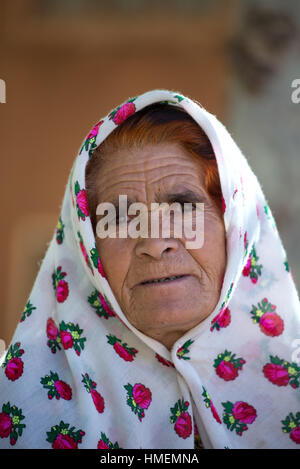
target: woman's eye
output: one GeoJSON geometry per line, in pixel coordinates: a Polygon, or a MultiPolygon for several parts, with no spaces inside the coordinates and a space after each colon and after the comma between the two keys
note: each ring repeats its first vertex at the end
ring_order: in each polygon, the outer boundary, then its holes
{"type": "Polygon", "coordinates": [[[186,202],[180,202],[181,206],[182,206],[183,210],[188,211],[195,210],[196,208],[196,203],[186,202]],[[184,205],[185,204],[187,205],[184,205]]]}
{"type": "MultiPolygon", "coordinates": [[[[182,210],[181,211],[182,213],[186,212],[190,212],[196,210],[196,203],[179,201],[179,203],[181,207],[182,210]],[[184,204],[189,204],[185,206],[184,204]]],[[[115,220],[116,224],[122,224],[130,221],[131,219],[130,217],[122,216],[120,217],[117,215],[115,220]]],[[[172,214],[172,209],[171,212],[172,214]]]]}

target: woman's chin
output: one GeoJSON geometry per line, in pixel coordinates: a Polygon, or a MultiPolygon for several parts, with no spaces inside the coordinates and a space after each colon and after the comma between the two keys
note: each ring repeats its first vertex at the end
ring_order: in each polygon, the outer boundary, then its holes
{"type": "Polygon", "coordinates": [[[145,311],[145,304],[144,309],[143,320],[138,323],[135,327],[142,331],[148,335],[146,331],[171,330],[169,331],[182,330],[187,331],[191,329],[201,322],[204,318],[199,312],[199,305],[197,309],[186,310],[186,303],[183,302],[175,307],[169,304],[161,304],[155,308],[147,308],[145,311]]]}

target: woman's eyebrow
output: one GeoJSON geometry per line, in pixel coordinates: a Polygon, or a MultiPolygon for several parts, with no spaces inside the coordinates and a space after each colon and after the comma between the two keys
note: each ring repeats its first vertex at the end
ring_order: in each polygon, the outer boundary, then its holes
{"type": "MultiPolygon", "coordinates": [[[[164,202],[170,203],[177,202],[203,203],[207,203],[208,201],[207,197],[203,194],[193,191],[189,189],[183,189],[182,191],[178,190],[174,193],[173,191],[164,193],[160,192],[155,193],[155,202],[161,203],[164,202]]],[[[138,202],[136,197],[127,196],[127,208],[133,203],[138,202]]],[[[119,196],[110,201],[114,206],[116,210],[119,210],[119,196]]]]}
{"type": "Polygon", "coordinates": [[[184,189],[186,190],[181,191],[163,194],[156,194],[156,198],[158,202],[166,202],[170,203],[177,202],[197,202],[202,203],[209,202],[204,194],[198,193],[188,189],[184,189]]]}

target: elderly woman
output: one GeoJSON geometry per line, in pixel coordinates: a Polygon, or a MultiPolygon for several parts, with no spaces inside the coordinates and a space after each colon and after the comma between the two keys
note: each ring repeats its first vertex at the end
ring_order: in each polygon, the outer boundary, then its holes
{"type": "Polygon", "coordinates": [[[128,100],[97,123],[84,141],[71,171],[57,227],[3,363],[0,378],[0,448],[97,448],[101,449],[134,448],[297,448],[300,443],[300,365],[296,348],[300,334],[300,304],[284,249],[268,204],[257,180],[244,157],[220,122],[191,99],[172,91],[154,90],[128,100]],[[189,219],[195,239],[201,231],[203,242],[192,244],[184,229],[178,237],[176,228],[186,226],[189,219]],[[164,208],[158,218],[159,235],[152,236],[153,214],[161,203],[164,208]],[[166,233],[163,223],[169,216],[170,230],[166,233]]]}

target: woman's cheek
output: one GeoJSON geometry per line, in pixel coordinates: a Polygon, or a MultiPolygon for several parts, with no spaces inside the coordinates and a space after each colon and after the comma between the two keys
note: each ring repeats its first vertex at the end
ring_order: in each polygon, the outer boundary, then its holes
{"type": "Polygon", "coordinates": [[[123,284],[127,273],[129,268],[129,264],[130,260],[128,243],[123,239],[113,239],[107,238],[99,242],[99,249],[98,247],[99,256],[111,287],[115,290],[119,290],[123,284]]]}

